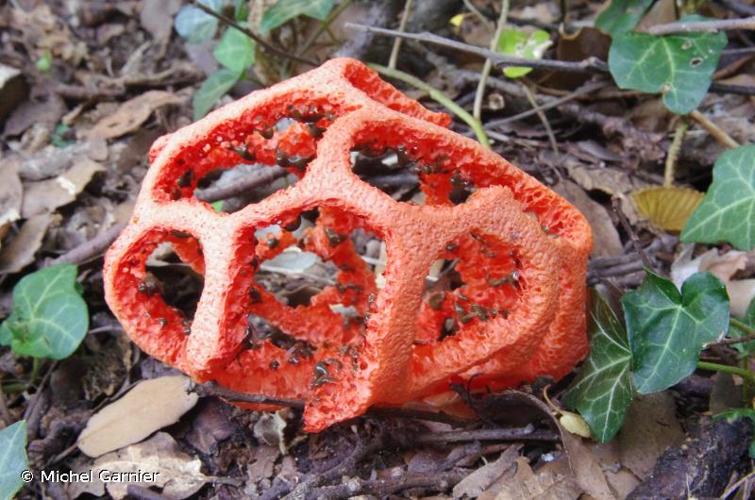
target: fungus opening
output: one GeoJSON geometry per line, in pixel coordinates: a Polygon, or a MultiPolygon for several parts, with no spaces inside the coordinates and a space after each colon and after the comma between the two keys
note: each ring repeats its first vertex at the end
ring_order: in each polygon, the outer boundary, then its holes
{"type": "Polygon", "coordinates": [[[468,327],[500,317],[506,318],[515,305],[521,293],[521,265],[515,252],[497,237],[483,234],[478,231],[472,231],[446,245],[442,257],[434,262],[427,276],[419,316],[417,334],[415,340],[416,345],[432,344],[453,336],[468,327]]]}
{"type": "MultiPolygon", "coordinates": [[[[182,326],[186,334],[190,334],[191,326],[204,286],[204,277],[182,260],[171,242],[165,242],[158,245],[147,258],[144,277],[138,286],[138,291],[148,296],[158,294],[166,305],[176,311],[182,318],[182,326]]],[[[195,241],[193,237],[186,237],[195,241]]]]}

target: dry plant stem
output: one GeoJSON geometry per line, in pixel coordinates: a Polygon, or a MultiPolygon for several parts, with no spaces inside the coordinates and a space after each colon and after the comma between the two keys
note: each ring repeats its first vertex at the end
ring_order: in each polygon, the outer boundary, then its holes
{"type": "Polygon", "coordinates": [[[722,145],[729,148],[735,148],[740,145],[730,136],[711,121],[704,115],[695,109],[688,115],[708,132],[718,142],[722,145]]]}
{"type": "Polygon", "coordinates": [[[3,390],[0,384],[0,418],[6,426],[10,425],[13,421],[13,419],[8,409],[7,404],[3,390]]]}
{"type": "Polygon", "coordinates": [[[750,481],[755,480],[755,471],[752,471],[738,480],[730,487],[719,497],[722,499],[726,499],[735,492],[742,486],[746,483],[750,481]]]}
{"type": "Polygon", "coordinates": [[[700,361],[696,364],[699,369],[719,372],[731,374],[739,376],[751,384],[755,384],[755,373],[743,368],[704,361],[700,361]]]}
{"type": "MultiPolygon", "coordinates": [[[[546,117],[544,112],[540,109],[535,112],[545,128],[551,147],[556,154],[559,154],[559,151],[556,139],[549,122],[546,117]]],[[[523,81],[522,86],[528,101],[535,111],[538,107],[538,104],[532,91],[523,81]]]]}
{"type": "Polygon", "coordinates": [[[393,30],[346,22],[345,27],[356,30],[392,37],[398,37],[432,44],[477,55],[484,58],[490,58],[495,66],[519,66],[538,69],[578,73],[608,72],[606,63],[596,58],[589,58],[582,61],[572,62],[542,59],[538,60],[506,56],[497,53],[491,50],[448,39],[428,32],[416,33],[403,33],[393,30]]]}
{"type": "Polygon", "coordinates": [[[190,3],[204,12],[225,24],[233,27],[246,35],[262,47],[267,50],[286,59],[293,60],[314,67],[319,66],[318,62],[289,52],[278,48],[268,42],[250,30],[242,26],[234,20],[216,12],[212,9],[195,0],[190,0],[190,3]]]}
{"type": "Polygon", "coordinates": [[[683,139],[688,127],[688,123],[682,117],[675,129],[675,134],[666,158],[664,173],[664,181],[663,186],[668,188],[673,186],[675,174],[675,168],[678,157],[682,147],[683,139]]]}
{"type": "Polygon", "coordinates": [[[91,239],[60,256],[50,262],[51,265],[62,264],[81,264],[101,255],[112,243],[118,236],[126,225],[125,223],[115,225],[91,239]]]}
{"type": "Polygon", "coordinates": [[[720,340],[715,344],[722,345],[730,345],[755,341],[755,334],[751,334],[746,336],[737,338],[728,338],[720,340]]]}
{"type": "MultiPolygon", "coordinates": [[[[487,58],[484,63],[480,78],[476,92],[473,107],[473,116],[479,121],[481,117],[482,103],[484,97],[487,79],[490,73],[492,66],[491,58],[487,58]]],[[[501,5],[501,12],[497,23],[495,32],[491,40],[489,47],[491,51],[495,51],[502,31],[507,19],[509,8],[509,0],[502,0],[501,5]]]]}
{"type": "Polygon", "coordinates": [[[374,64],[368,65],[382,75],[402,81],[419,89],[427,93],[429,97],[444,106],[450,111],[472,128],[479,142],[486,148],[490,148],[490,142],[486,133],[480,121],[475,118],[440,91],[417,78],[404,72],[397,70],[374,64]]]}
{"type": "Polygon", "coordinates": [[[676,33],[702,32],[724,30],[755,30],[755,15],[747,18],[727,19],[704,21],[686,21],[657,25],[648,29],[648,33],[655,35],[663,35],[676,33]]]}
{"type": "MultiPolygon", "coordinates": [[[[395,69],[401,45],[402,39],[398,36],[394,41],[388,63],[388,68],[395,69]]],[[[399,27],[399,32],[404,32],[412,8],[413,0],[406,0],[402,16],[399,27]]]]}
{"type": "Polygon", "coordinates": [[[612,199],[612,207],[614,211],[619,219],[622,226],[625,231],[629,236],[636,251],[639,255],[645,267],[649,270],[654,271],[654,267],[651,261],[645,252],[627,218],[623,212],[620,205],[620,200],[617,196],[612,199]]]}
{"type": "Polygon", "coordinates": [[[472,12],[491,32],[493,29],[492,24],[477,8],[470,0],[463,0],[465,7],[472,12]]]}
{"type": "Polygon", "coordinates": [[[436,432],[419,435],[416,441],[422,444],[442,444],[472,441],[542,441],[555,442],[560,439],[557,433],[550,431],[546,431],[534,430],[531,425],[523,428],[484,429],[472,430],[464,430],[445,432],[436,432]]]}
{"type": "Polygon", "coordinates": [[[324,31],[329,30],[331,23],[341,15],[351,4],[353,0],[345,0],[337,6],[320,25],[314,33],[310,37],[306,39],[297,52],[297,55],[303,55],[322,34],[324,31]]]}

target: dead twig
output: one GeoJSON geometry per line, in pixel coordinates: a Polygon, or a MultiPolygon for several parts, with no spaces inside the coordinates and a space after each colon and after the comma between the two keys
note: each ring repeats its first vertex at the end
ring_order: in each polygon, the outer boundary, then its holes
{"type": "Polygon", "coordinates": [[[381,498],[393,495],[405,490],[416,488],[430,488],[435,491],[442,492],[454,486],[470,473],[470,470],[458,469],[450,471],[426,474],[407,474],[394,478],[367,480],[359,478],[353,478],[340,485],[319,487],[311,491],[312,498],[323,498],[336,499],[353,497],[357,495],[372,495],[381,498]]]}
{"type": "Polygon", "coordinates": [[[704,115],[697,110],[693,110],[689,115],[694,120],[702,127],[718,142],[722,145],[729,148],[735,148],[740,145],[723,130],[716,125],[704,115]]]}
{"type": "Polygon", "coordinates": [[[213,202],[230,198],[244,194],[254,189],[270,183],[286,175],[287,171],[283,168],[279,166],[271,166],[262,168],[242,178],[230,185],[221,187],[211,187],[198,192],[197,198],[204,201],[213,202]]]}
{"type": "MultiPolygon", "coordinates": [[[[387,67],[395,70],[397,62],[402,40],[399,36],[394,40],[387,67]]],[[[406,0],[399,27],[399,32],[404,32],[412,9],[413,0],[406,0]]]]}
{"type": "MultiPolygon", "coordinates": [[[[475,95],[473,106],[473,116],[480,121],[482,108],[482,102],[485,94],[486,82],[492,67],[492,62],[490,58],[486,58],[480,74],[480,78],[475,95]]],[[[502,0],[501,5],[501,10],[495,31],[489,45],[490,50],[494,52],[502,31],[506,23],[509,9],[509,0],[502,0]]]]}
{"type": "Polygon", "coordinates": [[[575,73],[608,72],[606,62],[594,58],[590,58],[576,62],[541,59],[537,60],[516,57],[506,56],[487,49],[448,39],[428,32],[414,33],[402,33],[398,31],[352,23],[346,23],[344,27],[352,29],[389,37],[399,37],[425,43],[429,43],[491,59],[495,66],[519,66],[532,68],[575,73]]]}
{"type": "Polygon", "coordinates": [[[623,228],[630,238],[645,267],[650,271],[654,271],[654,267],[651,261],[645,252],[627,218],[620,206],[620,200],[617,196],[612,199],[612,208],[618,217],[623,228]]]}
{"type": "Polygon", "coordinates": [[[725,19],[702,21],[679,21],[671,23],[652,26],[646,31],[653,35],[662,35],[678,33],[703,32],[725,30],[755,30],[755,14],[753,16],[745,18],[725,19]]]}
{"type": "Polygon", "coordinates": [[[429,433],[417,436],[416,442],[423,444],[444,444],[471,441],[540,441],[555,442],[560,440],[558,433],[551,431],[535,430],[532,424],[521,428],[484,429],[470,430],[461,430],[445,432],[439,432],[429,433]]]}
{"type": "Polygon", "coordinates": [[[62,264],[75,264],[79,265],[84,263],[95,257],[97,257],[104,253],[107,248],[111,245],[122,231],[126,224],[123,223],[115,225],[91,239],[76,247],[62,255],[54,259],[50,263],[51,265],[62,264]]]}

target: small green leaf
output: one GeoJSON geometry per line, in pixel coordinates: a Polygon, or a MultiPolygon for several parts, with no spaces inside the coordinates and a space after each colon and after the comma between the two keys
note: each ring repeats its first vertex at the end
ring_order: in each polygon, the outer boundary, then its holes
{"type": "Polygon", "coordinates": [[[13,307],[10,315],[0,327],[0,343],[11,346],[13,351],[21,355],[59,359],[66,358],[76,350],[86,334],[89,322],[87,305],[81,296],[76,282],[77,270],[75,265],[63,264],[42,269],[26,276],[17,283],[13,290],[13,307]]]}
{"type": "Polygon", "coordinates": [[[53,58],[51,52],[48,50],[44,50],[40,56],[35,63],[35,65],[40,72],[48,72],[52,66],[52,62],[53,58]]]}
{"type": "MultiPolygon", "coordinates": [[[[176,32],[189,43],[200,43],[212,39],[216,32],[218,25],[218,20],[197,7],[190,5],[186,5],[179,10],[175,18],[174,25],[176,32]]],[[[222,0],[199,0],[199,2],[215,11],[219,11],[222,6],[222,0]]]]}
{"type": "Polygon", "coordinates": [[[681,293],[671,281],[648,271],[645,280],[637,290],[625,294],[622,300],[629,341],[634,361],[633,373],[634,383],[639,393],[647,394],[663,390],[682,380],[694,371],[700,351],[704,345],[717,339],[727,330],[729,319],[729,301],[725,287],[718,278],[709,273],[696,273],[684,282],[681,293]]]}
{"type": "Polygon", "coordinates": [[[22,420],[0,430],[0,498],[5,499],[11,499],[20,490],[24,483],[22,477],[22,473],[29,468],[26,450],[27,436],[26,420],[22,420]]]}
{"type": "MultiPolygon", "coordinates": [[[[738,408],[723,412],[715,416],[714,419],[725,419],[729,422],[732,422],[741,418],[746,418],[750,420],[754,431],[755,429],[755,409],[751,408],[738,408]]],[[[754,436],[748,449],[750,458],[755,459],[755,436],[754,436]]]]}
{"type": "Polygon", "coordinates": [[[217,101],[231,89],[241,76],[239,72],[236,72],[226,68],[222,68],[207,78],[193,96],[193,119],[197,120],[203,117],[213,106],[217,101]]]}
{"type": "Polygon", "coordinates": [[[278,0],[273,6],[264,12],[260,25],[260,29],[263,34],[266,34],[272,30],[301,15],[307,16],[321,21],[325,20],[332,9],[334,4],[334,0],[278,0]]]}
{"type": "Polygon", "coordinates": [[[597,17],[595,23],[596,27],[614,37],[620,34],[630,31],[635,27],[654,0],[610,0],[608,7],[603,10],[597,17]]]}
{"type": "Polygon", "coordinates": [[[249,4],[248,0],[234,0],[234,18],[239,22],[243,22],[247,21],[250,12],[248,3],[249,4]]]}
{"type": "MultiPolygon", "coordinates": [[[[211,206],[215,212],[221,212],[223,211],[224,201],[222,200],[218,200],[218,201],[211,203],[211,206]]],[[[0,334],[2,334],[1,330],[0,334]]]]}
{"type": "Polygon", "coordinates": [[[637,90],[649,93],[662,93],[665,107],[678,114],[686,114],[694,110],[702,100],[707,92],[721,53],[727,42],[726,33],[692,33],[681,35],[656,36],[648,34],[630,32],[616,36],[609,50],[608,64],[610,71],[619,88],[637,90]]]}
{"type": "MultiPolygon", "coordinates": [[[[541,59],[545,50],[552,44],[549,34],[545,31],[539,29],[529,33],[518,29],[504,29],[501,34],[498,40],[498,52],[502,54],[517,57],[531,59],[541,59]]],[[[509,78],[519,78],[531,72],[533,68],[511,66],[503,69],[504,75],[509,78]]]]}
{"type": "Polygon", "coordinates": [[[219,63],[236,73],[242,73],[255,63],[255,42],[246,35],[237,29],[229,27],[225,32],[213,53],[219,63]]]}
{"type": "Polygon", "coordinates": [[[725,152],[718,157],[713,170],[713,181],[701,204],[692,215],[681,234],[682,242],[716,243],[725,240],[741,250],[749,251],[755,247],[755,145],[745,145],[725,152]]]}
{"type": "Polygon", "coordinates": [[[583,365],[577,378],[567,393],[564,400],[568,406],[578,411],[587,422],[594,437],[601,442],[608,442],[618,431],[622,425],[626,411],[633,398],[633,393],[630,373],[631,353],[624,328],[604,298],[597,292],[593,290],[589,330],[591,338],[590,355],[583,365]]]}

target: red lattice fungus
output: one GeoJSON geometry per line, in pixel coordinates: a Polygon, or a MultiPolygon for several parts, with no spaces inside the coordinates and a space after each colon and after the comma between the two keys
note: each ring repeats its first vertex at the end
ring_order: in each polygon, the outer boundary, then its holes
{"type": "Polygon", "coordinates": [[[150,153],[151,167],[145,179],[132,220],[106,256],[105,281],[107,302],[130,336],[145,352],[191,375],[197,382],[212,380],[236,391],[305,400],[305,427],[312,432],[363,413],[373,404],[396,405],[446,391],[450,381],[469,379],[481,384],[508,386],[543,375],[561,378],[586,354],[585,308],[585,272],[592,234],[583,216],[561,197],[479,144],[447,130],[448,116],[429,111],[384,82],[357,60],[335,59],[310,72],[244,98],[156,142],[150,153]],[[284,167],[296,182],[233,213],[219,213],[193,195],[199,181],[218,169],[230,169],[241,164],[284,167]],[[154,289],[147,258],[165,242],[204,284],[193,318],[154,289]],[[281,258],[309,259],[329,272],[319,275],[316,286],[296,287],[295,278],[275,273],[281,258]],[[369,177],[372,168],[413,178],[416,190],[413,196],[390,189],[390,177],[369,177]],[[384,245],[386,260],[381,271],[359,251],[362,246],[384,245]]]}

